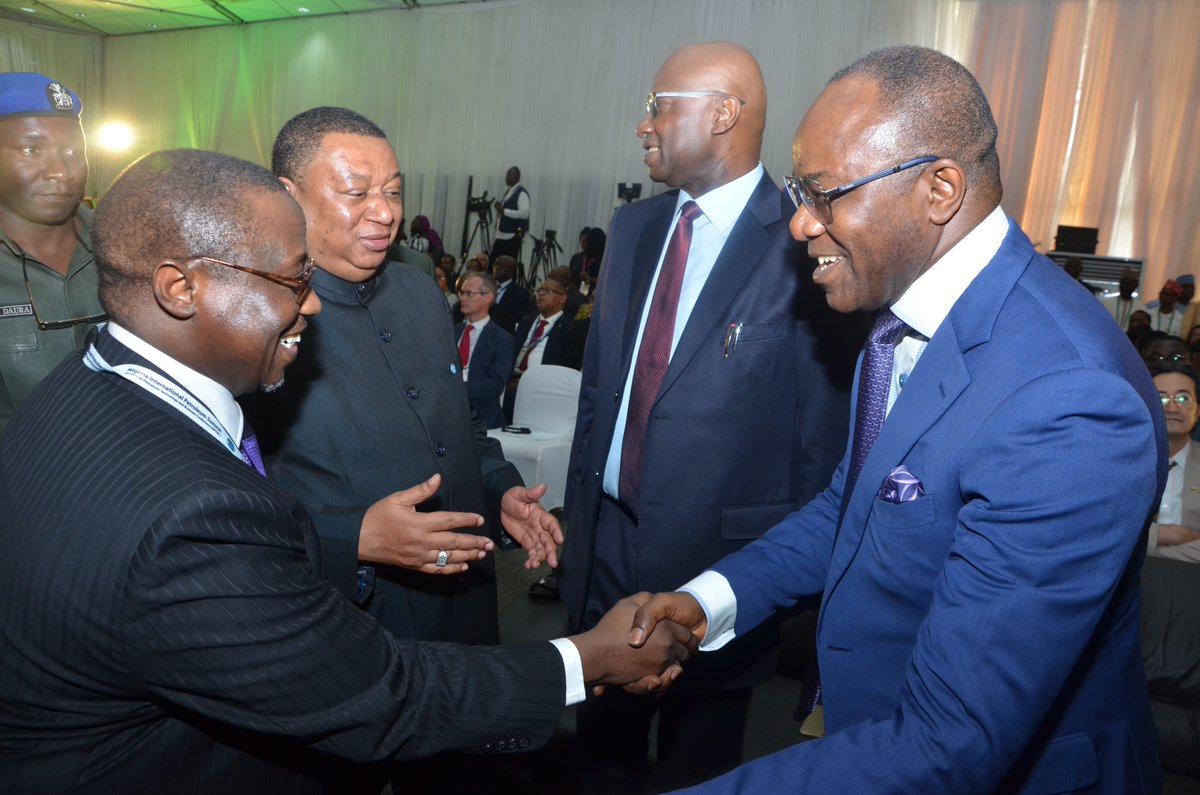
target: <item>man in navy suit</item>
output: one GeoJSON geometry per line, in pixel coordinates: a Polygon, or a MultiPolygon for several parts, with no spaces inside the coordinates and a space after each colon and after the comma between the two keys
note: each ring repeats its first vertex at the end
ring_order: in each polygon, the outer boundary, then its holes
{"type": "Polygon", "coordinates": [[[513,422],[516,394],[521,378],[529,367],[540,365],[551,365],[579,369],[583,346],[575,332],[573,317],[565,312],[568,298],[566,287],[559,282],[548,278],[535,291],[535,301],[538,312],[525,317],[517,326],[515,337],[518,344],[504,396],[504,412],[509,422],[513,422]]]}
{"type": "MultiPolygon", "coordinates": [[[[684,48],[672,54],[656,75],[638,132],[651,178],[679,190],[621,207],[611,222],[582,369],[582,387],[566,499],[569,523],[560,578],[561,595],[576,626],[590,626],[625,593],[675,588],[805,503],[827,482],[844,447],[854,353],[862,338],[851,329],[832,334],[827,325],[842,318],[829,310],[817,289],[800,277],[803,258],[786,230],[791,204],[759,162],[766,103],[763,80],[755,57],[737,44],[712,43],[684,48]],[[665,264],[683,207],[699,207],[682,278],[668,289],[665,264]],[[640,420],[633,420],[633,396],[644,374],[641,352],[658,346],[667,364],[640,420]],[[669,316],[674,328],[662,332],[656,319],[669,316]],[[644,439],[636,453],[628,443],[636,434],[644,439]],[[673,311],[658,313],[660,302],[671,302],[673,311]]],[[[777,627],[767,627],[742,646],[702,659],[704,669],[689,669],[679,692],[658,702],[624,699],[620,693],[607,694],[580,713],[580,747],[601,768],[586,775],[602,789],[636,788],[646,761],[648,725],[657,704],[661,704],[658,756],[651,787],[675,786],[726,771],[738,763],[751,686],[771,673],[777,627]],[[597,778],[609,774],[626,782],[597,778]]]]}
{"type": "Polygon", "coordinates": [[[489,274],[477,273],[464,277],[458,293],[464,321],[456,324],[454,330],[458,343],[463,374],[470,406],[488,428],[499,428],[506,423],[500,400],[506,385],[514,352],[513,336],[490,320],[489,311],[496,297],[496,283],[489,274]]]}
{"type": "Polygon", "coordinates": [[[248,391],[278,388],[321,301],[310,288],[315,265],[307,255],[304,215],[276,178],[256,165],[216,153],[178,150],[148,155],[121,174],[96,213],[91,235],[100,275],[100,301],[114,321],[53,371],[20,410],[0,444],[0,738],[0,780],[5,790],[30,795],[71,792],[278,793],[334,791],[320,787],[328,755],[360,761],[422,757],[455,748],[491,754],[536,747],[550,737],[566,703],[582,700],[584,681],[638,682],[643,690],[659,685],[658,672],[688,652],[673,641],[649,655],[633,655],[625,637],[633,600],[588,635],[502,650],[399,641],[335,590],[323,576],[321,547],[303,506],[264,476],[261,455],[233,397],[248,391]]]}
{"type": "Polygon", "coordinates": [[[765,792],[786,784],[792,792],[1019,793],[1080,792],[1125,795],[1162,792],[1139,640],[1139,586],[1149,514],[1156,508],[1167,475],[1163,413],[1145,367],[1100,304],[1035,249],[1002,211],[996,125],[982,88],[962,65],[931,49],[899,46],[871,53],[834,75],[802,120],[793,143],[794,175],[787,183],[798,206],[790,227],[819,263],[813,277],[838,311],[880,310],[874,331],[859,372],[853,443],[826,491],[757,541],[706,571],[677,593],[656,595],[635,620],[634,642],[663,614],[684,622],[711,648],[729,642],[801,596],[823,592],[818,641],[826,737],[753,762],[698,789],[707,792],[765,792]]]}

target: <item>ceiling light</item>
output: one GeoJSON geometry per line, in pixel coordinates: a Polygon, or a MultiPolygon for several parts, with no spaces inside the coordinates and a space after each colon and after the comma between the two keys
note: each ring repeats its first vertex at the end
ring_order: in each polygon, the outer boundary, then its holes
{"type": "Polygon", "coordinates": [[[135,135],[133,129],[126,123],[115,121],[109,121],[101,125],[96,131],[95,142],[98,148],[111,152],[122,152],[128,150],[133,144],[135,135]]]}
{"type": "Polygon", "coordinates": [[[21,7],[21,11],[28,13],[36,13],[36,9],[29,7],[21,7]]]}
{"type": "Polygon", "coordinates": [[[305,14],[310,13],[310,9],[302,6],[297,8],[298,13],[305,14]]]}
{"type": "Polygon", "coordinates": [[[155,23],[150,23],[146,26],[151,29],[157,29],[159,26],[155,23]]]}
{"type": "Polygon", "coordinates": [[[85,12],[79,11],[75,12],[74,11],[74,16],[78,18],[82,18],[86,17],[86,16],[85,12]]]}

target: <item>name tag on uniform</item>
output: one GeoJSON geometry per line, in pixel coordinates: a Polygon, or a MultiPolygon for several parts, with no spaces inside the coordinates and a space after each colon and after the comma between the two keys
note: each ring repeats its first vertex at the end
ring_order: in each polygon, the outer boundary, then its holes
{"type": "Polygon", "coordinates": [[[0,306],[0,318],[19,317],[28,317],[33,315],[31,304],[15,304],[13,305],[0,306]]]}

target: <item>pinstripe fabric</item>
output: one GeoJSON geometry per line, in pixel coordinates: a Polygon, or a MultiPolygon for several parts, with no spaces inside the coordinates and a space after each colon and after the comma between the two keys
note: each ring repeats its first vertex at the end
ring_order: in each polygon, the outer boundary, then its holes
{"type": "Polygon", "coordinates": [[[300,792],[317,786],[319,755],[301,752],[304,746],[356,760],[417,757],[447,749],[512,750],[546,741],[563,711],[562,661],[549,644],[501,650],[396,641],[320,579],[318,541],[301,506],[156,399],[114,376],[87,371],[76,354],[49,376],[0,442],[0,781],[13,792],[300,792]]]}

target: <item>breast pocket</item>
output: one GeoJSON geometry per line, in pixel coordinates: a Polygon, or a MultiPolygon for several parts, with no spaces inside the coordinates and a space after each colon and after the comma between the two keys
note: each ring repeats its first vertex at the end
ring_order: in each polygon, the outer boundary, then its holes
{"type": "Polygon", "coordinates": [[[35,333],[25,333],[5,335],[1,326],[0,329],[0,356],[9,355],[17,355],[35,352],[41,350],[41,341],[35,333]]]}

